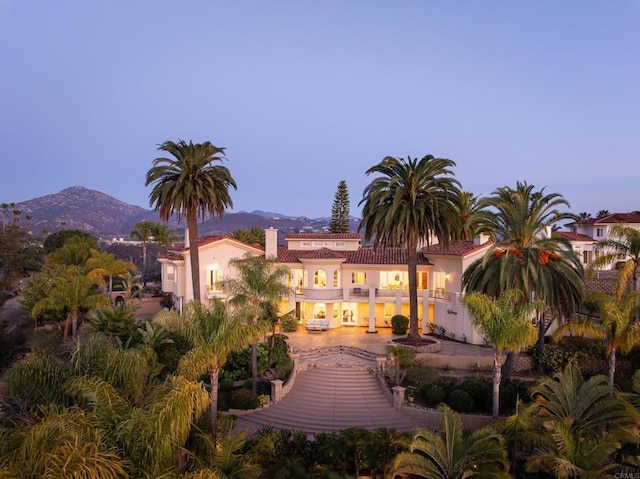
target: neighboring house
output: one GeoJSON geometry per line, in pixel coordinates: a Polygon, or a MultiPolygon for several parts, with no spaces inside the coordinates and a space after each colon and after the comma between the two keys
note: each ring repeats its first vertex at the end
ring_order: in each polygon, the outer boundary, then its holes
{"type": "MultiPolygon", "coordinates": [[[[595,247],[598,242],[606,239],[610,239],[610,231],[613,226],[621,224],[636,229],[640,230],[640,210],[627,213],[616,213],[596,218],[591,218],[575,222],[565,225],[569,230],[569,232],[555,232],[569,239],[576,253],[579,253],[582,259],[582,263],[585,268],[595,259],[595,247]]],[[[600,268],[604,270],[616,268],[614,263],[606,267],[600,268]]]]}
{"type": "MultiPolygon", "coordinates": [[[[241,257],[248,253],[273,258],[290,269],[289,285],[292,289],[288,298],[282,298],[281,312],[294,311],[301,325],[311,319],[328,319],[330,329],[345,326],[362,326],[373,334],[378,327],[391,327],[391,317],[397,314],[409,315],[407,252],[405,248],[377,248],[361,245],[361,236],[357,234],[306,233],[288,234],[284,237],[286,246],[277,246],[277,229],[270,228],[265,231],[265,250],[255,247],[225,236],[200,238],[200,270],[203,286],[203,303],[214,297],[224,298],[224,293],[216,289],[216,282],[236,274],[228,265],[229,259],[241,257]]],[[[462,273],[469,264],[482,256],[489,246],[484,237],[455,244],[445,253],[438,245],[422,249],[418,257],[418,314],[422,332],[426,334],[435,323],[446,332],[446,336],[482,345],[482,336],[473,328],[471,319],[460,302],[462,273]]],[[[191,288],[188,247],[180,245],[161,257],[163,291],[172,293],[179,307],[193,298],[191,288]]]]}

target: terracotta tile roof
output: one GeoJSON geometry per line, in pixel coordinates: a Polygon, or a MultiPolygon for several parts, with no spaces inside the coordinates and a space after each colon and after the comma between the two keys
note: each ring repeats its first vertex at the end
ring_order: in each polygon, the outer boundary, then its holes
{"type": "Polygon", "coordinates": [[[169,252],[163,254],[159,254],[156,256],[160,259],[165,259],[175,261],[180,260],[184,260],[184,258],[182,254],[175,252],[171,251],[167,251],[169,252]]]}
{"type": "Polygon", "coordinates": [[[574,221],[566,226],[575,226],[581,224],[585,225],[596,224],[606,224],[629,223],[640,223],[640,211],[634,211],[626,213],[615,213],[598,218],[591,218],[584,220],[579,223],[574,221]]]}
{"type": "Polygon", "coordinates": [[[490,241],[480,245],[476,245],[473,240],[466,240],[450,244],[448,250],[444,250],[440,244],[433,245],[423,248],[423,254],[428,255],[437,255],[460,256],[466,256],[472,253],[486,248],[492,244],[490,241]]]}
{"type": "Polygon", "coordinates": [[[345,253],[325,248],[320,248],[322,249],[314,250],[300,251],[299,258],[310,259],[342,259],[346,258],[345,253]]]}
{"type": "MultiPolygon", "coordinates": [[[[263,248],[259,246],[247,243],[236,239],[228,235],[215,235],[213,236],[205,236],[198,238],[198,246],[200,247],[225,239],[227,239],[240,244],[256,249],[262,250],[263,248]]],[[[176,243],[170,247],[171,250],[176,251],[186,251],[189,249],[185,247],[184,241],[180,243],[176,243]]]]}
{"type": "Polygon", "coordinates": [[[306,239],[313,240],[348,240],[361,239],[361,235],[357,233],[290,233],[285,235],[285,240],[302,240],[306,239]]]}
{"type": "MultiPolygon", "coordinates": [[[[395,265],[407,265],[407,250],[402,248],[373,248],[365,247],[355,251],[340,251],[330,250],[338,259],[345,258],[345,264],[382,265],[382,264],[395,265]]],[[[301,250],[290,250],[284,247],[278,247],[278,261],[282,263],[299,263],[301,258],[304,259],[309,258],[308,254],[314,252],[301,250]]],[[[423,254],[419,254],[417,264],[420,265],[428,265],[432,264],[423,254]]],[[[322,250],[315,250],[317,252],[322,250]]]]}
{"type": "Polygon", "coordinates": [[[558,231],[554,234],[563,237],[570,241],[583,241],[596,243],[597,241],[590,236],[578,233],[563,231],[558,231]]]}

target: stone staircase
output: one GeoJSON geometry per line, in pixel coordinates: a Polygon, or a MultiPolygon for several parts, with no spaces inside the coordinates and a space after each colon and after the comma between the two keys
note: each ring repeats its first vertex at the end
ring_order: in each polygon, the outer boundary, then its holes
{"type": "Polygon", "coordinates": [[[383,391],[376,374],[375,356],[371,357],[363,354],[352,355],[340,348],[335,351],[311,351],[300,357],[301,365],[292,388],[282,400],[265,408],[250,412],[238,417],[234,432],[245,430],[251,435],[264,426],[269,425],[277,428],[303,431],[310,435],[318,433],[339,431],[352,427],[362,427],[368,429],[374,429],[382,427],[392,428],[400,432],[410,432],[418,425],[415,419],[393,408],[388,395],[383,391]]]}

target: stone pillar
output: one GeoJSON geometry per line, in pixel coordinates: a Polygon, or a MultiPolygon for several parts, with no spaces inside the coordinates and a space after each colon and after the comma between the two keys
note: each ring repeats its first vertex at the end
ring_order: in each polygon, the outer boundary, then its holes
{"type": "Polygon", "coordinates": [[[375,291],[376,291],[374,287],[369,287],[369,321],[367,333],[376,333],[375,322],[375,291]]]}
{"type": "Polygon", "coordinates": [[[377,359],[376,357],[378,367],[378,371],[383,374],[385,373],[386,369],[387,358],[385,357],[378,357],[377,359]]]}
{"type": "Polygon", "coordinates": [[[282,397],[283,381],[279,379],[273,379],[275,380],[271,380],[271,393],[272,403],[276,403],[283,398],[282,397]]]}
{"type": "Polygon", "coordinates": [[[392,388],[393,394],[393,407],[397,410],[401,410],[404,405],[405,399],[405,394],[406,388],[400,386],[396,386],[392,388]]]}

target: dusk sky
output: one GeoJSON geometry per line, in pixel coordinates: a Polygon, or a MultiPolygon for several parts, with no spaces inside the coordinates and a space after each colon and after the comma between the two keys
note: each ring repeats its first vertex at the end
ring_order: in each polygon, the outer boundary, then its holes
{"type": "Polygon", "coordinates": [[[484,197],[498,187],[525,181],[550,193],[562,193],[574,212],[623,212],[640,209],[640,0],[432,1],[331,0],[137,1],[0,0],[0,156],[0,202],[20,202],[78,185],[98,190],[125,202],[148,208],[150,187],[145,187],[145,175],[158,155],[157,145],[167,140],[208,141],[226,148],[227,164],[239,187],[232,195],[235,211],[266,210],[290,215],[329,216],[338,181],[347,181],[352,215],[359,216],[363,189],[371,179],[364,172],[387,156],[418,157],[431,154],[456,161],[455,172],[464,189],[484,197]]]}

